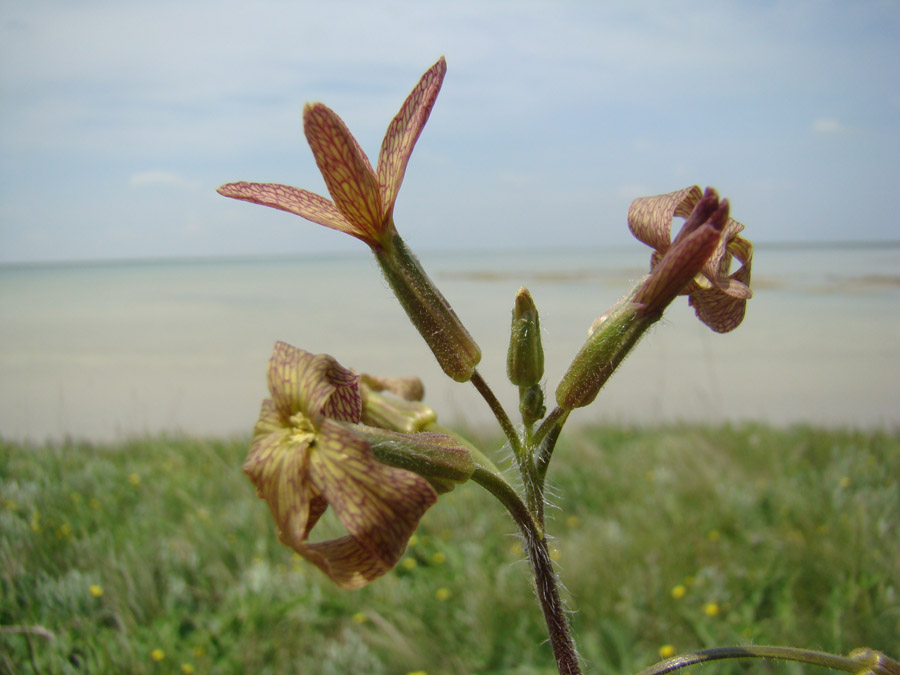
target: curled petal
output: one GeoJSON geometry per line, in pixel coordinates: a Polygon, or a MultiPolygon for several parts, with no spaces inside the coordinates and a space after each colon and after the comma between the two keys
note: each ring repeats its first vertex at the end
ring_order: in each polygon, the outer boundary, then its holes
{"type": "Polygon", "coordinates": [[[752,255],[752,244],[738,235],[745,227],[733,219],[729,219],[718,247],[705,266],[702,273],[714,285],[727,295],[744,300],[752,298],[752,292],[749,286],[749,266],[752,255]],[[731,273],[732,257],[737,257],[747,269],[747,281],[743,282],[731,273]]]}
{"type": "Polygon", "coordinates": [[[224,196],[274,208],[295,214],[318,224],[356,236],[356,229],[341,213],[332,202],[317,194],[290,186],[268,183],[235,182],[224,185],[217,189],[218,193],[224,196]]]}
{"type": "Polygon", "coordinates": [[[447,67],[443,55],[422,77],[390,124],[387,131],[380,150],[377,170],[377,177],[381,188],[383,214],[390,216],[402,182],[408,162],[416,142],[430,114],[442,85],[447,67]]]}
{"type": "Polygon", "coordinates": [[[739,326],[745,315],[747,299],[752,295],[749,286],[751,278],[752,244],[740,237],[735,237],[729,245],[729,251],[742,263],[738,270],[725,279],[726,284],[722,287],[717,286],[707,289],[695,289],[690,294],[689,302],[694,307],[698,318],[715,331],[721,333],[729,332],[739,326]],[[746,289],[746,294],[734,292],[734,289],[746,289]],[[732,289],[731,293],[725,292],[725,288],[732,289]]]}
{"type": "Polygon", "coordinates": [[[355,229],[351,234],[374,246],[380,246],[388,223],[382,207],[378,182],[367,157],[340,117],[323,103],[306,104],[303,114],[305,133],[319,168],[337,208],[355,229]]]}
{"type": "Polygon", "coordinates": [[[310,455],[310,477],[347,530],[352,541],[345,538],[322,544],[297,543],[296,550],[306,555],[337,583],[346,588],[358,588],[393,567],[403,554],[408,540],[425,511],[436,501],[437,495],[425,479],[411,472],[387,466],[378,462],[366,441],[330,419],[325,419],[310,455]]]}
{"type": "Polygon", "coordinates": [[[641,313],[653,316],[661,313],[666,308],[694,277],[715,248],[722,234],[708,221],[684,237],[679,237],[679,241],[669,249],[641,286],[633,298],[633,302],[642,305],[641,313]]]}
{"type": "Polygon", "coordinates": [[[671,224],[674,217],[688,217],[703,195],[702,189],[695,185],[675,192],[648,197],[637,198],[630,205],[627,217],[629,228],[636,238],[662,254],[668,249],[671,241],[671,224]]]}
{"type": "Polygon", "coordinates": [[[278,411],[282,424],[286,424],[295,413],[301,413],[317,426],[325,416],[344,421],[358,422],[361,416],[362,404],[358,386],[359,376],[345,368],[329,355],[315,355],[282,342],[277,342],[269,364],[268,379],[274,407],[278,411]]]}

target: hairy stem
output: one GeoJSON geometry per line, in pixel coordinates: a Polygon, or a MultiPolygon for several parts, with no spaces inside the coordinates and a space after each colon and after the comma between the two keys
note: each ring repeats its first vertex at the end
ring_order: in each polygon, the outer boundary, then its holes
{"type": "Polygon", "coordinates": [[[542,609],[559,673],[563,675],[580,675],[581,671],[565,608],[559,593],[559,586],[542,530],[532,513],[513,488],[499,475],[477,466],[471,479],[484,487],[502,502],[516,523],[524,539],[526,552],[534,575],[535,591],[542,609]]]}

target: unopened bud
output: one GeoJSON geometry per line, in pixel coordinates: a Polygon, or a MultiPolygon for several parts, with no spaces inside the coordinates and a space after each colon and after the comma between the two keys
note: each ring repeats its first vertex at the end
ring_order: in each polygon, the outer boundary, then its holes
{"type": "Polygon", "coordinates": [[[507,360],[507,372],[509,380],[517,386],[526,387],[537,384],[544,375],[544,361],[538,312],[531,296],[526,287],[521,287],[516,294],[512,317],[511,334],[507,360]]]}

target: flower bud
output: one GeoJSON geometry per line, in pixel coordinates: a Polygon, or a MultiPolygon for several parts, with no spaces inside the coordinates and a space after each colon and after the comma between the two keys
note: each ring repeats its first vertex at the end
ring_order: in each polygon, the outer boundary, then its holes
{"type": "Polygon", "coordinates": [[[511,334],[507,360],[507,372],[510,382],[520,387],[529,387],[538,383],[543,376],[544,368],[544,356],[542,346],[538,312],[530,294],[525,287],[521,287],[516,294],[512,317],[511,334]]]}
{"type": "Polygon", "coordinates": [[[395,231],[388,246],[374,252],[385,277],[413,324],[431,349],[441,367],[448,376],[459,382],[465,382],[470,379],[481,357],[481,351],[447,301],[426,274],[418,261],[395,231]]]}

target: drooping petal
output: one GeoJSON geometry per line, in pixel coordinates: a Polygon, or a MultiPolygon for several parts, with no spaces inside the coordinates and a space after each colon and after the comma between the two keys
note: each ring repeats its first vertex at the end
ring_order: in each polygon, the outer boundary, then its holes
{"type": "Polygon", "coordinates": [[[637,198],[630,205],[627,217],[628,226],[635,237],[661,254],[667,250],[671,242],[671,225],[674,217],[688,217],[703,195],[703,191],[696,185],[675,192],[648,197],[637,198]]]}
{"type": "Polygon", "coordinates": [[[355,229],[351,234],[374,246],[380,246],[386,223],[377,179],[369,161],[357,142],[338,115],[322,103],[306,104],[303,111],[304,131],[314,155],[315,159],[337,208],[355,229]]]}
{"type": "Polygon", "coordinates": [[[285,541],[303,540],[323,509],[320,505],[315,508],[317,512],[310,523],[311,502],[318,497],[316,489],[309,483],[308,458],[308,447],[311,437],[303,438],[292,434],[292,430],[283,426],[274,404],[270,399],[265,399],[260,416],[243,470],[256,487],[258,496],[266,501],[279,530],[279,536],[285,541]]]}
{"type": "Polygon", "coordinates": [[[348,542],[308,545],[321,555],[322,560],[312,560],[335,581],[345,587],[352,588],[360,586],[393,567],[402,555],[409,539],[422,515],[437,499],[436,493],[424,478],[408,471],[387,466],[377,461],[367,442],[330,419],[325,419],[320,428],[316,443],[310,454],[310,476],[357,545],[353,546],[348,542]]]}
{"type": "Polygon", "coordinates": [[[387,131],[380,150],[377,169],[377,176],[381,191],[383,213],[388,217],[392,214],[393,206],[400,188],[411,153],[424,126],[428,119],[442,85],[447,68],[443,55],[422,77],[390,124],[387,131]]]}
{"type": "Polygon", "coordinates": [[[357,236],[356,228],[346,219],[331,201],[315,193],[286,185],[266,183],[236,182],[224,185],[217,189],[218,193],[224,196],[274,208],[295,214],[315,223],[353,235],[357,236]]]}
{"type": "Polygon", "coordinates": [[[316,427],[325,416],[344,421],[358,422],[361,416],[362,404],[359,388],[359,376],[345,368],[329,355],[315,355],[282,342],[277,342],[268,367],[268,383],[275,407],[285,425],[295,413],[303,413],[316,427]]]}

